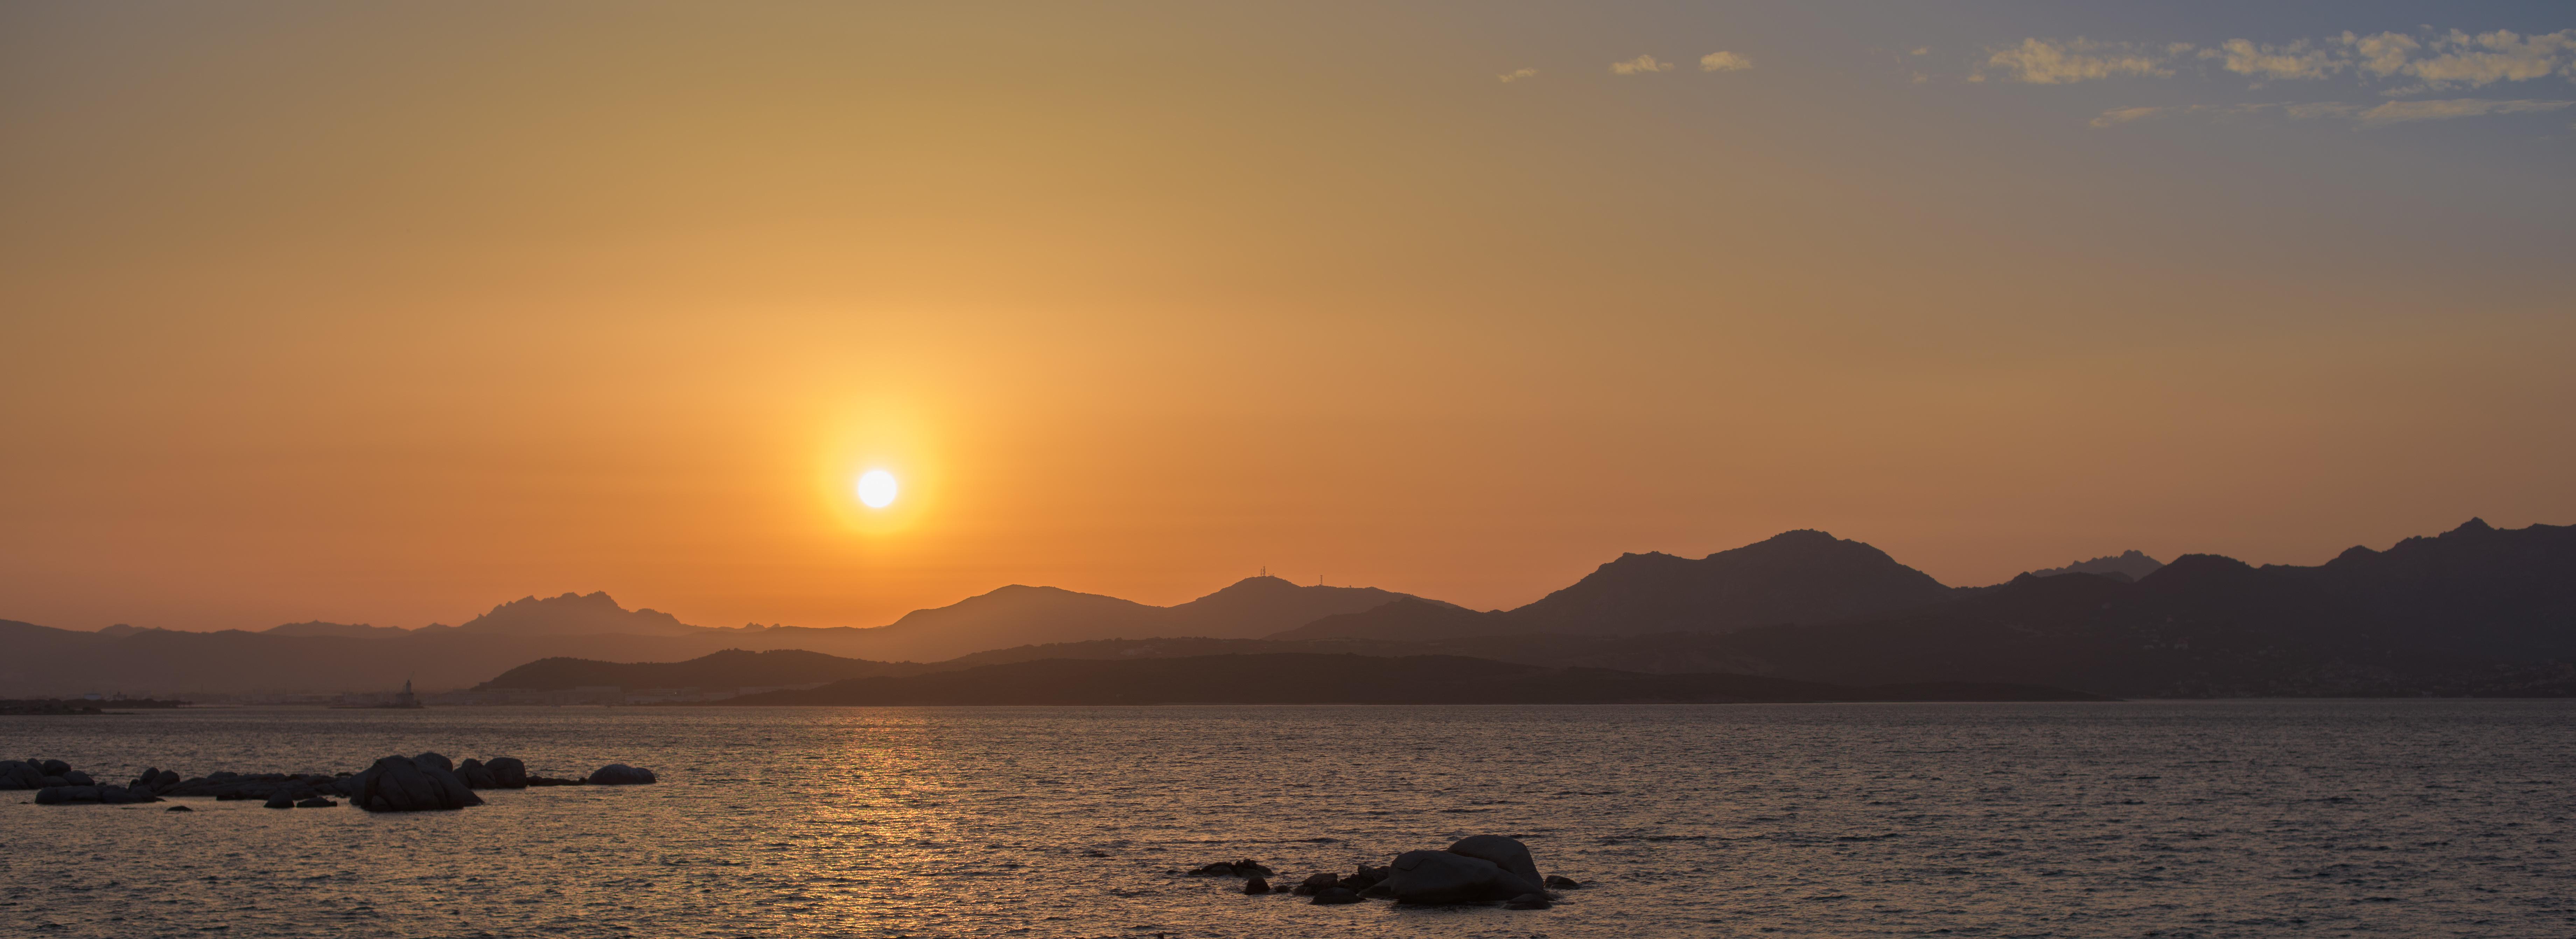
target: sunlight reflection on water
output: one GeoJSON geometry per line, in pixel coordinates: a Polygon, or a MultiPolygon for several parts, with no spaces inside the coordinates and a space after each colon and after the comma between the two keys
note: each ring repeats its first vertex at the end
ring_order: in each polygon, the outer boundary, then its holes
{"type": "Polygon", "coordinates": [[[2576,766],[2576,703],[2408,701],[1961,705],[955,709],[449,709],[409,712],[243,709],[82,718],[8,718],[0,753],[57,758],[119,782],[148,764],[182,771],[356,769],[385,752],[522,757],[536,773],[570,776],[618,760],[656,769],[663,785],[486,793],[491,804],[457,813],[384,816],[192,799],[193,815],[137,807],[0,805],[0,920],[23,934],[108,937],[226,931],[244,935],[1416,936],[1999,935],[2245,936],[2354,930],[2402,935],[2564,935],[2576,930],[2566,858],[2576,766]],[[1238,881],[1173,876],[1210,860],[1257,857],[1295,879],[1484,831],[1524,836],[1546,870],[1595,883],[1549,911],[1310,906],[1297,897],[1242,897],[1238,881]]]}

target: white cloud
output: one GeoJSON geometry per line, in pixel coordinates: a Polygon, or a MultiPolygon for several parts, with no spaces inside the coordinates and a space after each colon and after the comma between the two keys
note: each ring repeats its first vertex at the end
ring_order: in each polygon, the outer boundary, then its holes
{"type": "Polygon", "coordinates": [[[2427,44],[2439,53],[2407,61],[2401,70],[2437,88],[2458,84],[2481,87],[2500,81],[2527,81],[2545,77],[2563,69],[2576,77],[2576,29],[2527,37],[2501,30],[2474,36],[2455,30],[2427,44]]]}
{"type": "Polygon", "coordinates": [[[1537,69],[1524,67],[1510,72],[1497,75],[1497,79],[1501,82],[1506,83],[1533,78],[1538,74],[1537,69]]]}
{"type": "Polygon", "coordinates": [[[2099,43],[2080,38],[2058,41],[2029,38],[2016,47],[1992,53],[1987,64],[2005,70],[2011,79],[2032,84],[2060,84],[2125,75],[2166,76],[2172,74],[2161,58],[2127,44],[2099,43]]]}
{"type": "Polygon", "coordinates": [[[1610,66],[1610,71],[1616,74],[1627,75],[1668,71],[1678,67],[1673,63],[1660,61],[1647,54],[1642,54],[1634,59],[1615,63],[1610,66]]]}
{"type": "Polygon", "coordinates": [[[1700,58],[1700,69],[1705,72],[1736,71],[1754,68],[1753,62],[1747,57],[1730,51],[1717,51],[1700,58]]]}
{"type": "Polygon", "coordinates": [[[2366,128],[2411,121],[2448,119],[2489,115],[2556,111],[2576,106],[2576,101],[2523,99],[2517,100],[2454,99],[2446,100],[2390,101],[2360,112],[2355,118],[2359,126],[2366,128]]]}
{"type": "Polygon", "coordinates": [[[2139,121],[2200,115],[2227,119],[2275,114],[2293,120],[2347,120],[2357,129],[2374,129],[2398,123],[2520,113],[2549,112],[2576,107],[2576,101],[2542,100],[2453,99],[2385,102],[2375,106],[2336,102],[2292,102],[2225,105],[2187,105],[2120,108],[2103,112],[2089,121],[2094,128],[2108,128],[2139,121]]]}
{"type": "Polygon", "coordinates": [[[2305,39],[2282,46],[2258,45],[2246,39],[2230,39],[2217,48],[2201,51],[2200,57],[2206,59],[2223,59],[2223,67],[2231,72],[2271,79],[2322,79],[2343,68],[2346,63],[2333,49],[2311,48],[2305,39]]]}

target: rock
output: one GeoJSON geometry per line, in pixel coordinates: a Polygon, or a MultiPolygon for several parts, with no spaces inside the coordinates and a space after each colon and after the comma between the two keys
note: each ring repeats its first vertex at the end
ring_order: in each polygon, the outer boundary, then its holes
{"type": "Polygon", "coordinates": [[[63,761],[48,759],[38,764],[41,770],[41,774],[45,776],[61,777],[71,772],[71,767],[63,761]]]}
{"type": "Polygon", "coordinates": [[[1549,875],[1545,878],[1544,886],[1553,889],[1573,889],[1582,888],[1584,884],[1571,878],[1558,875],[1549,875]]]}
{"type": "Polygon", "coordinates": [[[1310,876],[1302,881],[1300,885],[1304,893],[1314,893],[1337,886],[1338,882],[1336,875],[1329,873],[1317,873],[1310,876]]]}
{"type": "Polygon", "coordinates": [[[1216,876],[1227,877],[1236,876],[1236,870],[1234,865],[1226,862],[1214,862],[1188,872],[1186,876],[1216,876]]]}
{"type": "Polygon", "coordinates": [[[101,802],[108,804],[130,804],[158,802],[162,800],[148,789],[108,785],[98,787],[101,802]]]}
{"type": "Polygon", "coordinates": [[[318,796],[293,803],[295,808],[326,808],[337,807],[340,803],[318,796]]]}
{"type": "Polygon", "coordinates": [[[30,761],[13,761],[0,761],[0,789],[11,790],[40,789],[45,775],[40,764],[30,761]]]}
{"type": "Polygon", "coordinates": [[[1519,910],[1549,909],[1552,905],[1550,900],[1544,893],[1531,893],[1516,896],[1507,901],[1507,908],[1519,910]]]}
{"type": "Polygon", "coordinates": [[[554,778],[539,776],[528,776],[527,785],[534,787],[569,786],[585,785],[587,780],[579,779],[554,778]]]}
{"type": "Polygon", "coordinates": [[[501,788],[497,778],[486,765],[477,760],[469,758],[457,767],[456,772],[459,778],[471,789],[494,789],[501,788]]]}
{"type": "Polygon", "coordinates": [[[284,792],[280,792],[265,800],[264,808],[277,809],[291,809],[296,807],[295,798],[284,792]]]}
{"type": "Polygon", "coordinates": [[[650,770],[638,768],[619,763],[612,763],[595,771],[586,780],[587,784],[600,785],[620,785],[651,784],[657,782],[655,774],[650,770]]]}
{"type": "Polygon", "coordinates": [[[1332,905],[1356,903],[1362,902],[1363,898],[1355,891],[1336,886],[1319,890],[1313,896],[1311,903],[1319,905],[1332,905]]]}
{"type": "Polygon", "coordinates": [[[529,784],[529,778],[523,762],[515,758],[501,757],[486,762],[484,766],[495,778],[498,788],[519,789],[526,788],[529,784]]]}
{"type": "Polygon", "coordinates": [[[412,758],[417,766],[434,766],[438,769],[453,772],[455,767],[448,757],[433,752],[426,752],[412,758]]]}
{"type": "Polygon", "coordinates": [[[1474,835],[1460,840],[1445,849],[1451,853],[1486,860],[1521,878],[1527,888],[1519,893],[1544,893],[1544,878],[1536,867],[1531,854],[1525,845],[1516,839],[1497,835],[1474,835]]]}
{"type": "Polygon", "coordinates": [[[101,801],[95,786],[84,786],[56,785],[43,788],[37,791],[34,802],[41,805],[56,804],[94,803],[101,801]]]}
{"type": "Polygon", "coordinates": [[[460,809],[482,803],[452,771],[432,763],[424,765],[415,758],[389,756],[377,760],[360,778],[351,801],[371,811],[416,811],[460,809]]]}
{"type": "Polygon", "coordinates": [[[195,811],[191,807],[184,805],[173,805],[165,808],[165,812],[191,812],[195,811]]]}
{"type": "Polygon", "coordinates": [[[1272,869],[1261,863],[1250,859],[1243,859],[1235,862],[1231,865],[1237,875],[1242,876],[1269,876],[1275,873],[1272,869]]]}
{"type": "Polygon", "coordinates": [[[92,786],[97,785],[96,781],[84,772],[76,770],[69,770],[59,774],[67,784],[79,786],[92,786]]]}
{"type": "Polygon", "coordinates": [[[1243,893],[1250,895],[1268,894],[1272,888],[1266,879],[1256,876],[1249,879],[1243,887],[1243,893]]]}
{"type": "Polygon", "coordinates": [[[1370,889],[1409,904],[1438,904],[1494,901],[1538,891],[1522,883],[1518,876],[1487,860],[1444,851],[1411,851],[1395,857],[1389,879],[1370,889]]]}
{"type": "Polygon", "coordinates": [[[1380,878],[1370,876],[1364,872],[1360,874],[1344,875],[1337,880],[1336,885],[1355,892],[1364,891],[1378,883],[1380,878]]]}

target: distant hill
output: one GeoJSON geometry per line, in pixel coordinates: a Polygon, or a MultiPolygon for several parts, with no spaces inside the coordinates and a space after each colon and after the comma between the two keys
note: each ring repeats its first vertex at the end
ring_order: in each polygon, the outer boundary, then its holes
{"type": "Polygon", "coordinates": [[[410,631],[397,627],[379,627],[363,624],[346,624],[317,621],[284,624],[260,631],[263,635],[286,636],[334,636],[352,638],[393,638],[405,635],[410,631]]]}
{"type": "Polygon", "coordinates": [[[1254,577],[1187,603],[1164,608],[1055,588],[1008,586],[946,607],[912,612],[889,626],[868,628],[698,627],[651,609],[626,610],[606,593],[529,597],[499,605],[462,625],[410,629],[316,622],[289,624],[262,631],[184,632],[123,626],[89,633],[0,620],[0,696],[37,697],[105,692],[189,696],[268,693],[330,693],[393,688],[411,680],[424,692],[478,685],[512,668],[550,657],[620,662],[674,662],[725,650],[795,649],[874,661],[937,661],[991,649],[1056,642],[1197,635],[1250,637],[1326,616],[1413,597],[1375,589],[1295,585],[1279,578],[1254,577]]]}
{"type": "Polygon", "coordinates": [[[2063,567],[2026,572],[2033,576],[2044,577],[2078,573],[2110,576],[2129,581],[2140,580],[2164,566],[2164,564],[2139,551],[2133,549],[2116,556],[2105,556],[2077,562],[2063,567]]]}
{"type": "Polygon", "coordinates": [[[679,662],[614,663],[568,657],[550,657],[511,669],[474,689],[564,690],[583,687],[656,688],[727,688],[796,685],[878,675],[914,674],[932,667],[906,663],[888,663],[845,658],[801,650],[773,650],[754,652],[736,649],[721,651],[679,662]]]}
{"type": "Polygon", "coordinates": [[[1432,639],[1481,634],[1557,633],[1594,636],[1634,635],[1676,631],[1723,631],[1792,622],[1826,622],[1951,601],[1958,592],[1869,545],[1813,530],[1798,530],[1698,559],[1655,553],[1622,555],[1569,586],[1528,605],[1501,613],[1461,615],[1462,611],[1403,606],[1320,620],[1272,635],[1278,639],[1365,637],[1384,639],[1432,639]]]}
{"type": "Polygon", "coordinates": [[[2322,566],[2254,566],[2216,555],[2185,555],[2133,584],[2094,574],[2021,577],[1991,592],[1946,605],[1835,624],[1754,629],[1721,638],[1716,653],[1745,670],[1815,680],[1872,683],[1928,679],[2036,682],[2124,696],[2563,695],[2576,693],[2576,527],[2539,525],[2503,532],[2475,519],[2438,537],[2409,538],[2383,553],[2355,547],[2322,566]]]}
{"type": "Polygon", "coordinates": [[[455,628],[460,632],[518,636],[606,635],[691,636],[704,629],[683,623],[670,614],[647,608],[627,611],[604,591],[583,595],[568,592],[555,597],[541,598],[531,596],[503,604],[455,628]]]}
{"type": "Polygon", "coordinates": [[[1270,654],[1115,660],[1049,659],[908,676],[849,679],[809,690],[746,695],[722,703],[733,705],[974,705],[1699,703],[1827,701],[2100,700],[2092,696],[2052,688],[1944,683],[1894,687],[1860,688],[1742,675],[1653,675],[1605,670],[1532,666],[1461,657],[1270,654]]]}

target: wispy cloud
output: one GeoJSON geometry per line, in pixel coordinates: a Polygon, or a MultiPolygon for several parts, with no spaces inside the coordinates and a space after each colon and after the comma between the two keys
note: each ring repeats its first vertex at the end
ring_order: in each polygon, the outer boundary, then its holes
{"type": "Polygon", "coordinates": [[[2463,85],[2481,87],[2501,81],[2529,81],[2560,73],[2576,79],[2576,29],[2525,37],[2505,29],[2476,35],[2456,30],[2422,41],[2390,32],[2359,38],[2347,33],[2344,40],[2358,53],[2367,42],[2378,52],[2369,59],[2375,74],[2412,76],[2435,88],[2463,85]]]}
{"type": "Polygon", "coordinates": [[[1533,78],[1538,74],[1537,69],[1525,67],[1510,72],[1498,74],[1497,78],[1501,83],[1506,83],[1533,78]]]}
{"type": "Polygon", "coordinates": [[[2112,77],[2117,75],[2166,76],[2173,74],[2162,55],[2132,44],[2095,42],[2080,37],[2070,40],[2025,39],[2019,46],[1991,53],[1986,65],[2002,70],[2011,80],[2034,84],[2061,84],[2112,77]]]}
{"type": "Polygon", "coordinates": [[[1660,61],[1647,54],[1642,54],[1633,59],[1614,63],[1609,68],[1611,72],[1621,75],[1629,75],[1669,71],[1677,67],[1674,63],[1660,61]]]}
{"type": "Polygon", "coordinates": [[[2341,120],[2351,122],[2356,129],[2373,129],[2401,123],[2521,113],[2551,112],[2576,107],[2576,101],[2521,99],[2453,99],[2385,102],[2373,106],[2338,102],[2294,102],[2218,105],[2188,105],[2121,108],[2103,112],[2090,121],[2091,127],[2107,128],[2144,120],[2194,116],[2241,117],[2276,115],[2293,120],[2341,120]]]}
{"type": "MultiPolygon", "coordinates": [[[[2504,30],[2473,34],[2458,30],[2443,32],[2427,29],[2415,34],[2388,32],[2366,35],[2351,33],[2272,44],[2244,38],[2227,39],[2192,56],[2227,72],[2261,81],[2325,79],[2347,73],[2369,81],[2407,82],[2382,92],[2395,95],[2458,87],[2484,87],[2501,82],[2526,82],[2558,75],[2576,79],[2576,28],[2531,36],[2504,30]]],[[[2184,42],[2157,47],[2143,43],[2094,41],[2079,37],[2071,40],[2029,38],[2012,47],[1993,51],[1973,81],[1996,69],[2010,80],[2038,84],[2059,84],[2123,76],[2170,77],[2196,47],[2184,42]]]]}
{"type": "Polygon", "coordinates": [[[1729,51],[1717,51],[1702,57],[1699,64],[1702,71],[1711,72],[1748,70],[1754,67],[1752,60],[1742,55],[1729,51]]]}
{"type": "Polygon", "coordinates": [[[2281,46],[2259,45],[2247,39],[2231,39],[2212,49],[2203,50],[2199,56],[2204,59],[2219,59],[2226,70],[2234,73],[2272,79],[2323,79],[2345,67],[2347,62],[2332,49],[2312,46],[2304,40],[2281,46]]]}

